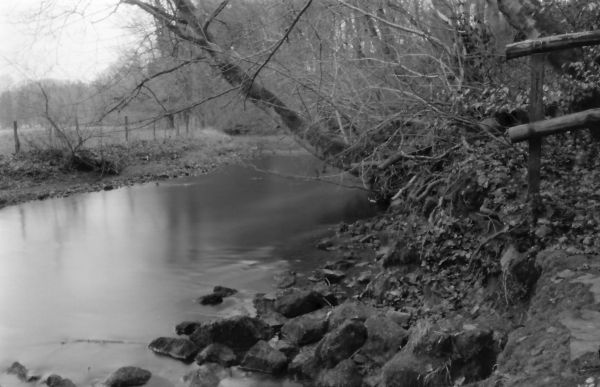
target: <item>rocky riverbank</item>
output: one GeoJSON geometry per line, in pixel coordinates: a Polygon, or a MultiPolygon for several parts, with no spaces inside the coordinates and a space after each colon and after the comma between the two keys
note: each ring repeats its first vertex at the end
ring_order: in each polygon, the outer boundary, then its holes
{"type": "MultiPolygon", "coordinates": [[[[222,380],[240,371],[297,379],[304,386],[528,386],[599,386],[600,377],[600,265],[598,261],[600,222],[597,161],[591,159],[584,166],[560,162],[544,175],[542,205],[535,219],[530,219],[523,188],[523,163],[507,152],[481,147],[475,155],[448,167],[436,194],[401,197],[384,213],[374,218],[337,226],[331,236],[313,243],[329,256],[320,266],[308,273],[282,272],[276,276],[277,287],[272,293],[255,295],[255,313],[208,322],[184,321],[148,344],[151,351],[193,365],[193,372],[181,378],[184,386],[218,386],[222,380]]],[[[198,301],[205,304],[217,303],[231,294],[231,290],[221,287],[198,301]]]]}

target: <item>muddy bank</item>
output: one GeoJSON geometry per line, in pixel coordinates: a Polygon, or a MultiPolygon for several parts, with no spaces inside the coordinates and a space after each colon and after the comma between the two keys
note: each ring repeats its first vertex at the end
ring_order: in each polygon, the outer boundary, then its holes
{"type": "Polygon", "coordinates": [[[0,208],[28,201],[67,196],[77,193],[115,189],[121,186],[156,181],[184,176],[194,176],[204,174],[224,165],[236,163],[263,155],[278,153],[286,154],[305,153],[290,138],[283,136],[240,136],[232,137],[221,134],[209,133],[202,137],[191,139],[171,139],[157,142],[137,141],[126,146],[116,145],[102,149],[90,149],[89,154],[96,160],[106,160],[108,165],[114,166],[119,169],[118,175],[109,170],[91,170],[85,165],[77,165],[69,159],[69,155],[59,150],[35,150],[15,156],[11,155],[0,155],[0,208]]]}

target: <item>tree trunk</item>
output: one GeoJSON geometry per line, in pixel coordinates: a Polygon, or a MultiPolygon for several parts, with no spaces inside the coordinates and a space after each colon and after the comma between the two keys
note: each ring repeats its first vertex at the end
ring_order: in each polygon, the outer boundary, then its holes
{"type": "MultiPolygon", "coordinates": [[[[222,77],[231,85],[238,88],[253,103],[273,109],[299,143],[306,149],[317,157],[339,167],[347,167],[351,160],[345,161],[339,155],[348,148],[342,139],[324,131],[318,126],[310,124],[295,111],[287,106],[279,97],[263,86],[239,65],[231,59],[237,56],[232,50],[226,51],[216,44],[207,27],[199,17],[201,13],[190,0],[172,0],[174,13],[170,13],[163,9],[154,6],[145,1],[139,0],[122,0],[127,4],[134,5],[151,15],[178,37],[199,47],[209,55],[214,66],[219,70],[222,77]]],[[[209,23],[224,7],[220,7],[207,19],[209,23]]]]}

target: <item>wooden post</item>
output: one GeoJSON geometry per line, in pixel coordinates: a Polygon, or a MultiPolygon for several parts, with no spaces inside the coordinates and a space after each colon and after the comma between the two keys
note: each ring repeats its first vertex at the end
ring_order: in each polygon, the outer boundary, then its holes
{"type": "Polygon", "coordinates": [[[124,121],[125,127],[125,136],[126,142],[128,142],[129,136],[128,120],[128,116],[125,116],[125,123],[124,121]]]}
{"type": "Polygon", "coordinates": [[[15,150],[15,154],[19,154],[20,152],[20,142],[17,131],[18,129],[18,124],[16,120],[14,121],[13,122],[14,136],[15,150]]]}
{"type": "MultiPolygon", "coordinates": [[[[544,68],[544,54],[536,54],[531,57],[531,86],[529,102],[529,117],[530,123],[544,119],[543,92],[544,68]]],[[[539,205],[540,178],[542,137],[534,137],[529,140],[529,155],[528,174],[529,196],[532,204],[532,208],[535,213],[539,205]]]]}

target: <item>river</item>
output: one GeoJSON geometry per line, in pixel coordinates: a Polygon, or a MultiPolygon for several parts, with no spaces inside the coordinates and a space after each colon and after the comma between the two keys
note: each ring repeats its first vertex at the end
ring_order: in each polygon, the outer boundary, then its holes
{"type": "MultiPolygon", "coordinates": [[[[98,385],[109,373],[122,366],[135,365],[149,369],[153,375],[148,387],[182,386],[181,376],[194,367],[152,354],[146,346],[156,336],[174,336],[174,325],[185,320],[206,320],[250,311],[253,294],[273,290],[273,274],[285,269],[308,270],[316,265],[322,254],[309,243],[337,222],[354,220],[372,214],[374,210],[367,202],[364,192],[321,182],[286,178],[242,166],[230,166],[205,176],[187,178],[17,205],[0,210],[0,372],[18,360],[38,375],[55,373],[71,379],[79,386],[98,385]],[[195,300],[216,285],[238,288],[239,293],[217,306],[201,306],[195,300]]],[[[312,159],[293,157],[269,157],[256,162],[260,168],[287,173],[314,175],[317,165],[312,159]]],[[[262,380],[238,375],[221,383],[222,387],[294,385],[290,382],[262,380]]],[[[17,385],[13,377],[0,375],[2,387],[17,385]]]]}

